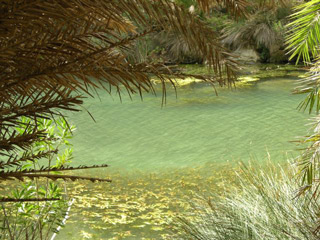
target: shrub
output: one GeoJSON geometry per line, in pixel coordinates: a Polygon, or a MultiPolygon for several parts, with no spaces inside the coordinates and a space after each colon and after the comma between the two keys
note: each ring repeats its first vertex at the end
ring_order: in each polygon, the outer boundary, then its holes
{"type": "MultiPolygon", "coordinates": [[[[49,239],[54,231],[56,232],[57,227],[61,226],[66,214],[66,210],[68,205],[66,195],[63,189],[56,183],[48,180],[39,180],[31,181],[24,184],[14,182],[7,185],[8,189],[14,189],[10,195],[8,190],[4,192],[8,197],[11,202],[2,203],[2,211],[0,211],[0,219],[2,223],[2,227],[0,231],[0,239],[25,239],[29,240],[38,239],[49,239]],[[42,199],[42,201],[37,201],[37,199],[42,199]]],[[[29,151],[31,155],[41,155],[41,153],[46,151],[50,154],[45,154],[45,159],[27,159],[22,165],[19,171],[27,173],[30,171],[40,171],[43,167],[43,161],[49,162],[49,167],[56,168],[63,170],[67,164],[71,162],[73,149],[72,145],[69,141],[72,137],[72,133],[76,127],[72,125],[68,126],[66,121],[62,117],[55,120],[56,121],[45,119],[38,119],[37,126],[38,130],[42,132],[46,140],[34,142],[29,151]]],[[[28,131],[28,127],[33,121],[31,118],[21,117],[19,126],[15,130],[20,133],[28,131]]],[[[25,155],[25,151],[20,151],[19,156],[25,155]]]]}
{"type": "Polygon", "coordinates": [[[295,191],[298,187],[298,183],[294,180],[295,168],[291,165],[285,168],[273,164],[269,166],[269,173],[265,173],[265,169],[260,169],[253,167],[242,167],[242,171],[237,176],[239,185],[236,189],[231,189],[222,197],[215,197],[207,199],[203,197],[193,203],[194,211],[192,215],[180,217],[178,227],[183,232],[180,238],[187,239],[212,239],[231,240],[240,239],[244,240],[279,239],[319,239],[319,235],[316,227],[319,211],[319,201],[314,199],[311,194],[307,194],[302,198],[295,198],[295,191]]]}

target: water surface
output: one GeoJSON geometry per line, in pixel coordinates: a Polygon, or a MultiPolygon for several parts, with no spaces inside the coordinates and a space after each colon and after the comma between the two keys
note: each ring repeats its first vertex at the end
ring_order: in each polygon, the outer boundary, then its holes
{"type": "Polygon", "coordinates": [[[298,78],[273,78],[259,81],[251,85],[234,89],[218,89],[219,96],[215,95],[212,87],[204,83],[196,83],[179,88],[176,97],[174,91],[170,89],[167,96],[167,102],[165,106],[161,107],[161,91],[157,97],[149,94],[144,94],[142,102],[138,96],[134,96],[132,100],[127,96],[123,94],[121,103],[117,96],[110,96],[103,92],[99,92],[100,98],[88,98],[85,102],[85,107],[94,117],[95,123],[86,111],[72,115],[71,119],[77,127],[74,139],[76,164],[96,164],[107,163],[111,165],[109,169],[159,171],[163,169],[198,165],[215,162],[234,161],[246,161],[252,157],[263,161],[269,153],[273,159],[283,160],[288,155],[296,155],[295,145],[288,141],[295,140],[297,136],[305,134],[307,115],[297,111],[296,107],[303,96],[290,94],[298,78]]]}
{"type": "Polygon", "coordinates": [[[170,230],[177,214],[191,210],[187,201],[203,194],[221,194],[230,187],[235,175],[235,169],[239,161],[246,162],[251,159],[263,163],[270,158],[274,161],[282,162],[299,154],[294,143],[289,142],[306,133],[307,114],[297,111],[296,107],[304,96],[292,95],[291,91],[299,79],[283,71],[274,71],[270,73],[266,70],[259,72],[268,75],[258,81],[240,85],[235,89],[217,88],[219,95],[215,95],[212,87],[204,83],[194,83],[178,88],[177,99],[173,89],[169,87],[166,106],[161,106],[161,93],[159,89],[157,97],[149,94],[143,94],[143,101],[137,96],[130,98],[124,94],[121,103],[116,95],[110,96],[106,92],[99,91],[100,98],[88,98],[83,106],[95,117],[95,123],[86,111],[69,115],[71,120],[78,128],[73,139],[74,149],[74,164],[96,164],[109,163],[111,167],[102,171],[90,171],[90,175],[113,178],[113,184],[90,184],[81,182],[69,185],[69,194],[77,200],[72,208],[71,217],[68,221],[66,228],[62,230],[57,239],[170,239],[170,230]]]}

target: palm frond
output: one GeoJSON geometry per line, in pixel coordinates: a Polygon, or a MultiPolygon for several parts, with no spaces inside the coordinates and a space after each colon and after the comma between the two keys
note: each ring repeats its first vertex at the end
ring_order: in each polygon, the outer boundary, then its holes
{"type": "Polygon", "coordinates": [[[297,195],[299,196],[308,191],[313,191],[313,196],[318,196],[318,188],[317,186],[320,179],[319,166],[320,168],[320,120],[318,116],[312,119],[314,123],[313,132],[308,136],[301,140],[301,144],[307,145],[302,154],[297,159],[297,165],[299,170],[299,174],[301,181],[301,185],[298,191],[297,195]]]}
{"type": "Polygon", "coordinates": [[[258,46],[262,44],[268,48],[280,43],[282,38],[280,33],[274,28],[274,23],[276,20],[273,14],[265,11],[261,11],[263,12],[258,12],[250,16],[247,21],[235,22],[229,22],[226,26],[223,31],[223,38],[222,42],[228,46],[235,48],[242,48],[250,46],[258,46]]]}
{"type": "Polygon", "coordinates": [[[29,161],[34,162],[40,159],[48,157],[53,154],[57,154],[57,150],[49,150],[45,151],[39,151],[38,153],[34,153],[27,151],[24,152],[21,157],[15,154],[10,155],[7,161],[0,161],[0,169],[2,169],[10,167],[20,167],[22,162],[23,163],[29,161]]]}
{"type": "Polygon", "coordinates": [[[4,203],[13,202],[37,202],[54,201],[58,201],[62,199],[58,198],[23,198],[19,199],[15,198],[0,198],[0,202],[4,203]]]}
{"type": "Polygon", "coordinates": [[[103,165],[96,165],[86,166],[82,165],[75,167],[69,166],[53,167],[43,166],[38,169],[32,169],[14,170],[6,172],[8,174],[11,172],[17,172],[25,174],[37,173],[46,172],[57,172],[66,171],[77,170],[92,169],[109,167],[109,165],[105,164],[101,164],[103,165]]]}
{"type": "Polygon", "coordinates": [[[310,56],[315,57],[319,54],[319,41],[318,37],[320,33],[320,16],[319,18],[320,8],[319,1],[315,0],[312,0],[300,5],[295,7],[296,12],[291,15],[292,22],[288,24],[288,36],[286,42],[288,46],[287,49],[291,55],[289,59],[297,58],[296,60],[297,64],[301,58],[305,61],[306,65],[312,61],[310,56]]]}
{"type": "MultiPolygon", "coordinates": [[[[109,80],[110,76],[103,70],[105,66],[116,66],[120,63],[127,67],[122,56],[114,48],[125,47],[130,42],[128,37],[122,37],[126,35],[136,33],[135,29],[128,19],[135,22],[139,29],[165,30],[173,30],[180,32],[190,47],[200,51],[208,61],[218,75],[221,63],[231,72],[235,64],[229,61],[227,52],[214,37],[214,32],[201,21],[196,19],[184,9],[168,1],[148,1],[144,0],[130,1],[122,1],[112,4],[113,1],[90,2],[84,1],[82,5],[77,1],[71,1],[67,7],[59,1],[54,1],[50,4],[45,4],[34,1],[21,8],[16,8],[2,21],[3,29],[13,29],[8,31],[4,39],[11,39],[11,41],[3,41],[1,48],[1,57],[4,63],[3,70],[6,74],[3,78],[3,84],[0,88],[7,91],[13,88],[21,90],[27,87],[20,86],[25,82],[34,80],[42,88],[53,88],[52,83],[62,85],[71,89],[81,88],[86,91],[88,86],[98,87],[93,83],[92,78],[99,82],[104,82],[116,86],[123,85],[128,88],[127,79],[121,82],[123,76],[116,80],[109,80]],[[14,16],[25,20],[14,23],[14,16]],[[40,33],[37,25],[32,22],[42,23],[40,33]],[[42,87],[39,79],[50,78],[43,82],[42,87]],[[65,9],[58,14],[56,9],[65,9]],[[12,40],[14,34],[14,39],[19,39],[20,43],[12,40]],[[44,14],[39,14],[40,6],[44,14]],[[96,16],[88,19],[87,15],[96,16]],[[128,18],[122,18],[123,13],[128,18]],[[88,14],[82,14],[86,10],[88,14]],[[53,18],[58,21],[49,20],[53,18]],[[102,19],[97,16],[104,16],[102,19]],[[84,7],[85,3],[89,7],[84,7]],[[19,76],[23,75],[23,80],[19,76]]],[[[134,74],[129,78],[139,86],[145,83],[134,74]]],[[[143,31],[139,35],[143,35],[147,33],[143,31]]],[[[32,83],[27,83],[29,87],[32,83]]]]}
{"type": "Polygon", "coordinates": [[[209,11],[212,6],[221,5],[223,5],[231,15],[236,17],[245,16],[247,15],[247,9],[245,9],[249,6],[249,2],[245,0],[197,0],[198,3],[201,8],[205,11],[209,11]]]}
{"type": "MultiPolygon", "coordinates": [[[[26,178],[33,180],[37,178],[46,178],[54,181],[59,179],[64,180],[69,180],[73,181],[80,180],[87,180],[93,182],[112,182],[112,180],[103,178],[92,177],[88,177],[73,175],[52,174],[38,173],[30,173],[32,174],[14,171],[13,171],[11,172],[0,172],[0,181],[14,180],[18,180],[23,181],[25,177],[26,178]]],[[[53,170],[49,170],[50,172],[53,170]]]]}
{"type": "Polygon", "coordinates": [[[299,80],[298,85],[294,90],[295,95],[296,94],[308,94],[306,98],[299,104],[298,108],[303,111],[308,110],[309,114],[311,114],[314,110],[318,114],[320,110],[320,89],[319,91],[320,85],[320,62],[318,59],[309,70],[306,77],[299,80]]]}

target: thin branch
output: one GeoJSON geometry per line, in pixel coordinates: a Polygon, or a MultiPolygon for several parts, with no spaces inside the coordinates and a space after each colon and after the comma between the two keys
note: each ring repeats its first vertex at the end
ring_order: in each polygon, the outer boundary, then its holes
{"type": "Polygon", "coordinates": [[[35,202],[52,201],[58,201],[62,199],[58,198],[30,198],[26,199],[12,198],[8,198],[2,197],[4,198],[0,198],[0,202],[4,203],[7,202],[35,202]]]}

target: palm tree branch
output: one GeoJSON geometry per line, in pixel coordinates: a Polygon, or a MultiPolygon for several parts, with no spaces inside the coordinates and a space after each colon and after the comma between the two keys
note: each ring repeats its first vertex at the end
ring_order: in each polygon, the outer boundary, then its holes
{"type": "Polygon", "coordinates": [[[34,202],[51,201],[58,201],[62,199],[58,198],[21,198],[23,199],[19,198],[12,198],[2,197],[1,199],[0,197],[0,202],[4,203],[7,202],[34,202]]]}
{"type": "Polygon", "coordinates": [[[288,29],[288,36],[286,42],[288,46],[287,49],[291,55],[289,59],[297,58],[296,62],[298,62],[301,58],[308,63],[311,63],[310,56],[310,51],[313,57],[317,56],[319,52],[318,45],[319,45],[319,41],[317,37],[320,32],[320,6],[316,0],[311,1],[303,4],[295,8],[298,11],[291,15],[292,22],[287,25],[288,29]]]}
{"type": "Polygon", "coordinates": [[[5,163],[4,161],[0,162],[0,169],[5,169],[3,168],[10,167],[19,166],[24,162],[31,161],[33,162],[42,158],[48,157],[49,156],[53,154],[57,154],[57,149],[55,150],[41,151],[37,153],[34,154],[28,151],[24,153],[22,157],[19,157],[15,155],[11,155],[7,161],[5,163]]]}
{"type": "MultiPolygon", "coordinates": [[[[49,167],[43,166],[39,169],[30,169],[18,170],[14,172],[17,172],[27,174],[35,173],[48,172],[53,172],[70,171],[77,170],[92,169],[109,167],[109,165],[107,164],[104,164],[100,165],[94,165],[88,166],[82,165],[75,167],[69,166],[53,167],[49,167]]],[[[11,174],[9,173],[14,171],[9,171],[10,172],[0,172],[0,175],[4,173],[7,174],[11,174]]]]}
{"type": "Polygon", "coordinates": [[[32,174],[17,172],[13,172],[3,173],[3,171],[0,175],[0,179],[5,180],[13,180],[17,179],[23,181],[24,178],[28,178],[32,180],[34,180],[36,178],[46,178],[50,179],[54,181],[59,179],[66,180],[76,181],[77,180],[88,180],[92,182],[112,182],[112,180],[108,179],[99,178],[70,175],[50,174],[42,174],[32,173],[32,174]]]}

